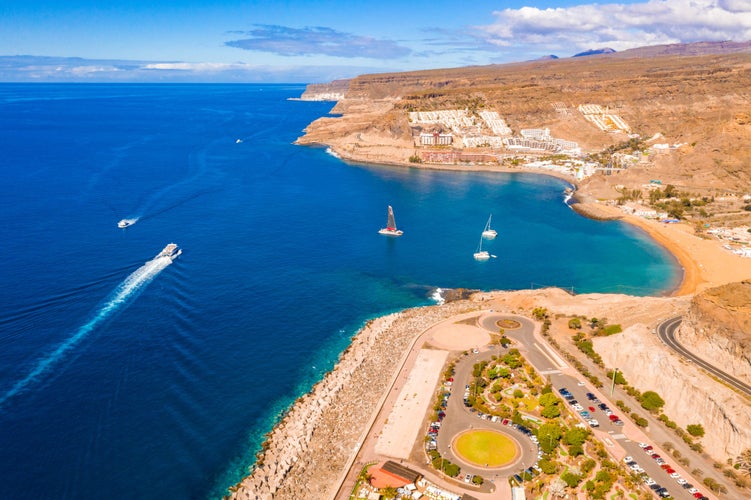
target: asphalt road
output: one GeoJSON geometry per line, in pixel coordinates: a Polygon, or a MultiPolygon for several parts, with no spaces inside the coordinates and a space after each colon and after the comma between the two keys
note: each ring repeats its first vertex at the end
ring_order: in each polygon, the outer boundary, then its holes
{"type": "MultiPolygon", "coordinates": [[[[455,372],[453,385],[446,409],[446,416],[443,421],[437,439],[437,446],[440,454],[460,466],[462,470],[462,478],[466,473],[478,474],[487,480],[496,481],[513,475],[533,465],[537,462],[538,447],[529,438],[514,428],[501,423],[482,419],[475,412],[471,412],[463,403],[463,396],[466,385],[470,383],[474,364],[483,360],[489,360],[494,355],[501,355],[505,350],[498,345],[491,348],[486,348],[476,354],[472,352],[460,358],[455,365],[455,372]],[[455,455],[450,447],[456,435],[470,429],[488,429],[498,431],[512,438],[519,445],[519,456],[513,463],[504,467],[488,468],[467,463],[455,455]]],[[[534,325],[528,320],[524,320],[523,326],[519,330],[521,336],[532,336],[534,325]]],[[[498,327],[493,326],[493,331],[497,331],[498,327]]],[[[514,318],[520,320],[524,318],[514,318]]]]}
{"type": "Polygon", "coordinates": [[[743,382],[729,374],[721,370],[695,355],[677,341],[674,334],[675,331],[682,321],[682,317],[675,317],[662,322],[657,328],[657,334],[662,341],[669,347],[684,357],[701,367],[708,372],[747,395],[751,396],[751,385],[743,382]]]}
{"type": "MultiPolygon", "coordinates": [[[[561,388],[567,388],[574,397],[599,423],[598,434],[606,433],[613,444],[617,444],[643,468],[646,473],[658,483],[668,489],[674,499],[689,499],[694,498],[662,469],[650,456],[646,454],[636,441],[629,439],[624,433],[624,426],[614,424],[597,404],[586,398],[586,393],[593,393],[600,402],[604,403],[618,416],[623,420],[628,419],[607,396],[607,387],[599,391],[574,370],[569,370],[566,362],[559,357],[553,350],[538,342],[532,334],[535,325],[527,318],[513,317],[523,323],[521,328],[504,332],[518,343],[515,347],[519,348],[523,355],[539,373],[548,379],[559,397],[561,388]],[[588,410],[591,405],[595,411],[588,410]]],[[[484,316],[481,326],[490,331],[498,331],[496,321],[509,315],[492,315],[484,316]]],[[[685,478],[698,486],[703,486],[689,477],[685,478]]],[[[664,456],[668,463],[673,463],[668,456],[664,456]]],[[[572,412],[577,415],[579,414],[571,408],[572,412]]],[[[577,416],[583,422],[583,416],[577,416]]],[[[698,488],[703,491],[707,488],[698,488]]]]}

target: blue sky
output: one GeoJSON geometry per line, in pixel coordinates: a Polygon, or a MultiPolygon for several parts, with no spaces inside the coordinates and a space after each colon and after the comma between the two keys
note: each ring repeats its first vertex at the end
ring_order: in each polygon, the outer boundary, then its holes
{"type": "Polygon", "coordinates": [[[307,1],[229,0],[132,0],[124,1],[102,0],[0,0],[0,81],[215,81],[238,82],[321,82],[365,73],[478,65],[529,60],[551,53],[563,58],[591,48],[609,47],[618,50],[654,44],[726,40],[745,41],[751,39],[751,0],[655,0],[597,3],[546,0],[537,2],[513,1],[414,0],[367,2],[335,0],[307,1]]]}

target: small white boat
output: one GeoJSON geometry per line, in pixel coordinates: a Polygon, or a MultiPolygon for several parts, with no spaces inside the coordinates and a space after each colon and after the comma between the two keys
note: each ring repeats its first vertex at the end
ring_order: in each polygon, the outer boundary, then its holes
{"type": "Polygon", "coordinates": [[[401,236],[403,233],[403,231],[397,229],[394,216],[393,210],[391,206],[388,206],[387,226],[379,230],[379,234],[389,236],[401,236]]]}
{"type": "Polygon", "coordinates": [[[243,142],[243,140],[238,138],[236,141],[236,144],[239,144],[243,142]]]}
{"type": "Polygon", "coordinates": [[[496,231],[490,227],[492,216],[492,214],[491,214],[482,233],[482,237],[486,239],[494,239],[497,235],[497,231],[496,231]]]}
{"type": "Polygon", "coordinates": [[[135,219],[124,219],[120,220],[117,224],[119,228],[126,228],[133,225],[137,222],[138,218],[133,218],[135,219]]]}
{"type": "Polygon", "coordinates": [[[178,245],[174,243],[169,243],[156,257],[167,257],[173,260],[181,254],[182,250],[178,246],[178,245]]]}
{"type": "Polygon", "coordinates": [[[473,255],[474,259],[478,261],[483,261],[488,260],[491,256],[488,251],[482,250],[482,236],[481,236],[479,245],[478,246],[477,250],[473,255]]]}

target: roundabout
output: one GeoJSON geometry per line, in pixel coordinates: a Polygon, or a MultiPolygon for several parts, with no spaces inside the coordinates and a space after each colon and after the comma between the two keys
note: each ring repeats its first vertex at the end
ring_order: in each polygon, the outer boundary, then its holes
{"type": "Polygon", "coordinates": [[[466,462],[479,467],[492,468],[501,468],[514,463],[520,454],[519,447],[515,440],[500,432],[488,429],[478,429],[463,432],[455,436],[452,447],[456,456],[466,462]]]}
{"type": "Polygon", "coordinates": [[[522,324],[518,321],[514,319],[508,318],[503,318],[497,321],[496,320],[496,325],[500,328],[507,330],[515,330],[521,328],[522,324]]]}

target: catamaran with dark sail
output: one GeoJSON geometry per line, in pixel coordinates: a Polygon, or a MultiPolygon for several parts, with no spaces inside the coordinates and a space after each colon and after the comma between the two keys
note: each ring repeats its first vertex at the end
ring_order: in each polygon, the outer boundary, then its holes
{"type": "Polygon", "coordinates": [[[404,233],[396,227],[395,219],[392,207],[388,206],[387,226],[379,230],[379,234],[390,236],[400,236],[404,233]]]}

